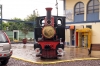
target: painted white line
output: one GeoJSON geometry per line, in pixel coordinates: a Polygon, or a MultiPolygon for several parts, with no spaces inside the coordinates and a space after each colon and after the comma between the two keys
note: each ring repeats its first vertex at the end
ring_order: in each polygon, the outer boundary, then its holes
{"type": "Polygon", "coordinates": [[[15,56],[10,56],[13,58],[18,59],[16,60],[21,60],[27,62],[29,62],[35,64],[54,64],[64,62],[71,62],[76,61],[89,60],[100,60],[100,58],[81,58],[77,59],[65,60],[58,60],[60,61],[56,60],[58,61],[48,62],[37,62],[29,60],[23,59],[24,58],[19,58],[15,56]]]}

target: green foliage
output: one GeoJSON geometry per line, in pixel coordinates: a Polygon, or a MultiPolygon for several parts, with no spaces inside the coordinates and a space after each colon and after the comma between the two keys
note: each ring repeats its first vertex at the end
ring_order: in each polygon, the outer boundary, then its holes
{"type": "Polygon", "coordinates": [[[14,18],[10,20],[14,20],[18,22],[11,21],[3,22],[2,21],[2,26],[3,30],[7,30],[11,31],[16,30],[21,30],[24,25],[24,23],[19,21],[21,21],[21,19],[19,18],[14,18]]]}
{"type": "Polygon", "coordinates": [[[2,28],[2,26],[0,22],[0,31],[2,28]]]}
{"type": "Polygon", "coordinates": [[[23,28],[24,24],[25,23],[19,21],[22,21],[20,18],[14,18],[10,20],[12,20],[18,21],[19,22],[8,22],[10,26],[9,25],[9,29],[10,31],[15,30],[21,30],[23,28]]]}
{"type": "Polygon", "coordinates": [[[16,22],[8,22],[10,26],[9,25],[9,29],[10,31],[15,30],[21,30],[23,28],[24,24],[19,22],[14,23],[16,22]]]}
{"type": "Polygon", "coordinates": [[[9,38],[11,42],[12,40],[13,42],[13,38],[9,38]]]}
{"type": "Polygon", "coordinates": [[[28,40],[33,41],[33,39],[31,38],[28,40]]]}
{"type": "Polygon", "coordinates": [[[29,30],[25,27],[21,30],[22,32],[25,36],[25,39],[27,34],[28,34],[29,30]]]}
{"type": "Polygon", "coordinates": [[[22,41],[22,38],[19,38],[19,41],[22,41]]]}
{"type": "Polygon", "coordinates": [[[7,30],[7,27],[9,27],[9,23],[3,22],[2,23],[3,30],[7,30]]]}
{"type": "Polygon", "coordinates": [[[38,12],[37,14],[34,10],[34,14],[31,14],[26,17],[28,18],[25,18],[25,21],[33,22],[36,21],[36,17],[40,16],[38,14],[38,12]]]}
{"type": "Polygon", "coordinates": [[[37,16],[38,15],[29,14],[31,15],[28,15],[26,19],[25,20],[25,21],[34,22],[37,16]]]}
{"type": "Polygon", "coordinates": [[[15,20],[15,22],[13,21],[2,22],[2,26],[3,30],[7,31],[6,30],[12,31],[15,30],[22,30],[20,31],[24,32],[25,36],[27,34],[27,30],[24,29],[28,29],[28,31],[33,31],[34,27],[32,23],[32,21],[33,22],[35,22],[36,18],[38,15],[35,13],[33,14],[28,15],[25,19],[24,19],[25,22],[24,22],[19,22],[23,20],[19,18],[14,17],[16,18],[14,18],[10,20],[15,20]],[[27,23],[24,23],[26,22],[28,22],[27,23]],[[31,23],[28,23],[29,22],[31,22],[31,23]]]}
{"type": "MultiPolygon", "coordinates": [[[[28,22],[35,22],[36,21],[36,17],[37,17],[39,16],[35,13],[33,14],[28,15],[26,19],[24,20],[28,22]]],[[[29,31],[33,31],[35,24],[34,27],[32,23],[30,23],[32,24],[28,23],[26,25],[29,30],[29,31]]]]}

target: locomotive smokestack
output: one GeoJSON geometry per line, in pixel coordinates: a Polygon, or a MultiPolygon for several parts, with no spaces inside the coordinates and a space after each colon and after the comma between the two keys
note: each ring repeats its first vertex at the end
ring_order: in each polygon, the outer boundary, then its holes
{"type": "Polygon", "coordinates": [[[47,20],[51,20],[51,12],[52,8],[46,8],[47,14],[47,20]]]}

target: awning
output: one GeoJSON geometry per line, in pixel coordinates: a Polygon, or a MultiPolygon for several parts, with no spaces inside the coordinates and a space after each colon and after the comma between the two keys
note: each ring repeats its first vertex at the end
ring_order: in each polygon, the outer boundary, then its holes
{"type": "Polygon", "coordinates": [[[89,28],[85,28],[81,29],[77,29],[76,32],[91,32],[91,29],[89,28]]]}
{"type": "Polygon", "coordinates": [[[77,25],[76,24],[75,29],[83,29],[85,27],[82,25],[77,25]]]}
{"type": "Polygon", "coordinates": [[[70,29],[74,29],[76,27],[74,25],[70,25],[70,29]]]}

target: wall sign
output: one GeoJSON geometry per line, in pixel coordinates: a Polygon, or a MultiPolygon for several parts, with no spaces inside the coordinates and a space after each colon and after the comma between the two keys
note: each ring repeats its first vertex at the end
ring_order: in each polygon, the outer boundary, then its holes
{"type": "Polygon", "coordinates": [[[71,26],[66,26],[65,29],[69,29],[70,27],[71,26]]]}
{"type": "Polygon", "coordinates": [[[73,22],[73,9],[69,10],[66,10],[66,14],[65,12],[66,16],[66,21],[69,22],[73,22]]]}

